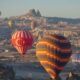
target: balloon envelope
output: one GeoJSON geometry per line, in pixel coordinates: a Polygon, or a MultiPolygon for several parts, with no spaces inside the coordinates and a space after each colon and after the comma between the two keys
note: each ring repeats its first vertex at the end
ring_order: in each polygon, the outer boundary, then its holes
{"type": "Polygon", "coordinates": [[[68,62],[72,52],[71,47],[71,45],[69,41],[63,36],[59,35],[54,35],[56,34],[53,35],[49,34],[51,35],[47,35],[44,37],[39,41],[38,42],[36,46],[36,55],[38,58],[41,64],[44,68],[49,74],[51,77],[51,78],[55,79],[58,75],[63,69],[66,63],[68,62]]]}
{"type": "Polygon", "coordinates": [[[8,23],[9,28],[12,28],[14,25],[14,21],[13,20],[9,20],[8,23]]]}
{"type": "Polygon", "coordinates": [[[31,33],[27,31],[16,31],[12,36],[11,41],[13,45],[18,51],[19,53],[24,54],[26,53],[27,49],[29,49],[32,45],[33,41],[33,37],[31,33]]]}

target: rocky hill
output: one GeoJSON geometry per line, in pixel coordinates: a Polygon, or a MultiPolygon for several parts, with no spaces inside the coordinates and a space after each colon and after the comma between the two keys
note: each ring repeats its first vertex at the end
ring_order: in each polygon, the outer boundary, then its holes
{"type": "Polygon", "coordinates": [[[25,15],[28,15],[36,17],[41,17],[41,14],[39,10],[35,11],[35,9],[30,9],[28,13],[25,15]]]}
{"type": "Polygon", "coordinates": [[[55,23],[60,22],[60,21],[69,23],[74,24],[80,24],[80,18],[67,18],[55,17],[46,17],[49,23],[55,23]]]}

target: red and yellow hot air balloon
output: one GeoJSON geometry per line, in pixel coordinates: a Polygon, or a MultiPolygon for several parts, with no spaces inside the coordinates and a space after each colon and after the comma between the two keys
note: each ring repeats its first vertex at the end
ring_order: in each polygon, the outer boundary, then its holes
{"type": "Polygon", "coordinates": [[[36,55],[38,58],[41,64],[47,72],[48,72],[52,79],[57,80],[59,74],[64,68],[64,67],[69,60],[72,52],[71,45],[69,41],[63,36],[56,34],[49,34],[47,35],[40,40],[38,42],[36,46],[36,55]]]}
{"type": "Polygon", "coordinates": [[[20,54],[24,55],[26,53],[27,49],[29,49],[32,45],[33,41],[33,37],[31,33],[27,31],[16,31],[12,36],[11,41],[13,46],[17,49],[20,54]]]}

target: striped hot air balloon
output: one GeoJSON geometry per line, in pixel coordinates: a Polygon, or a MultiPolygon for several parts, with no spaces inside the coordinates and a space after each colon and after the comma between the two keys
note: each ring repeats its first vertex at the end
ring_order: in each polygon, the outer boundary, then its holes
{"type": "Polygon", "coordinates": [[[26,53],[27,49],[31,47],[33,42],[33,37],[31,33],[27,31],[16,31],[12,36],[11,41],[13,45],[18,51],[19,53],[23,55],[24,54],[26,53]]]}
{"type": "Polygon", "coordinates": [[[38,58],[41,64],[47,72],[48,72],[52,79],[56,79],[61,71],[64,69],[65,64],[69,61],[72,51],[70,42],[63,36],[56,34],[49,34],[44,37],[39,41],[38,42],[36,46],[36,55],[38,58]]]}

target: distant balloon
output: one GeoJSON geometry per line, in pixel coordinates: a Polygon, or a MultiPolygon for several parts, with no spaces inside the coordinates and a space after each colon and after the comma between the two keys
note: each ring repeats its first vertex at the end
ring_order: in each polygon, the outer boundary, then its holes
{"type": "Polygon", "coordinates": [[[18,51],[20,54],[24,55],[28,49],[32,46],[33,41],[33,37],[31,33],[27,31],[16,31],[12,36],[11,41],[13,45],[18,51]]]}
{"type": "Polygon", "coordinates": [[[12,28],[14,25],[14,21],[13,20],[9,20],[8,23],[9,28],[12,28]]]}
{"type": "Polygon", "coordinates": [[[31,24],[31,28],[32,30],[35,29],[36,25],[37,27],[37,22],[33,20],[32,20],[31,24]]]}
{"type": "Polygon", "coordinates": [[[69,41],[63,36],[55,34],[54,35],[50,34],[49,34],[44,37],[39,41],[38,42],[36,46],[36,55],[38,58],[41,64],[49,74],[50,75],[52,79],[56,79],[61,71],[65,68],[64,67],[69,60],[72,52],[71,45],[69,41]]]}

